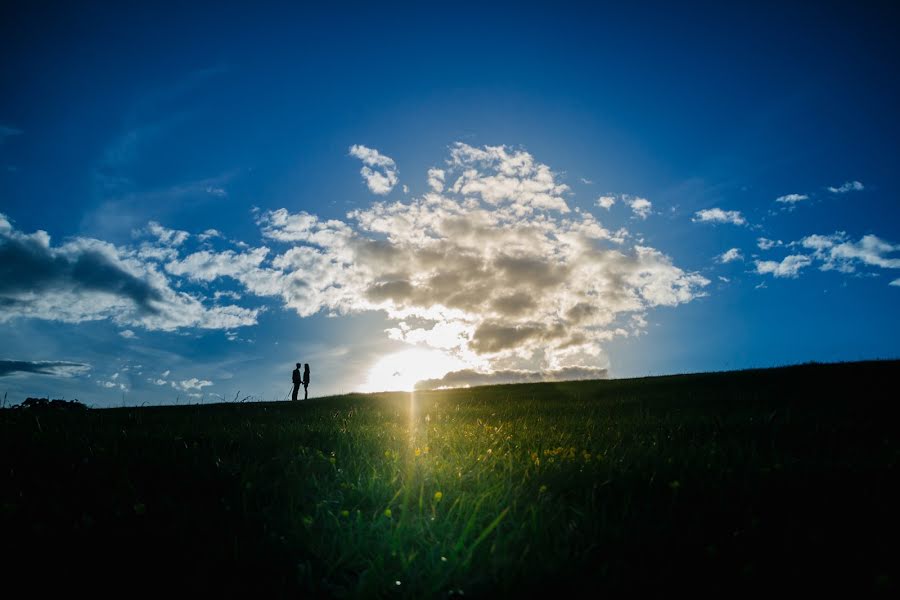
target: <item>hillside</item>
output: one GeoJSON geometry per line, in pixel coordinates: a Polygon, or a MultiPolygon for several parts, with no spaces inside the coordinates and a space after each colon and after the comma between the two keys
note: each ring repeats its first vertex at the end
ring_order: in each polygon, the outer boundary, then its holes
{"type": "Polygon", "coordinates": [[[499,386],[430,392],[338,396],[301,403],[230,404],[70,411],[0,410],[0,512],[7,586],[23,584],[35,593],[88,590],[95,594],[165,595],[378,596],[520,595],[524,592],[672,592],[746,594],[759,590],[894,592],[897,587],[894,542],[898,533],[896,474],[899,452],[895,393],[900,360],[632,379],[499,386]]]}

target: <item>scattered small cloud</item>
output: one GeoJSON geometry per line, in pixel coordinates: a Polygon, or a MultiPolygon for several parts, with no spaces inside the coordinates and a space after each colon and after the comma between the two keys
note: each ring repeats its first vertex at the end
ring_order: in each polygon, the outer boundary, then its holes
{"type": "Polygon", "coordinates": [[[222,237],[222,234],[218,230],[214,229],[208,229],[203,232],[197,235],[197,238],[202,242],[204,242],[214,238],[222,237]]]}
{"type": "Polygon", "coordinates": [[[616,200],[615,196],[611,195],[603,195],[598,198],[596,204],[600,207],[609,210],[615,204],[616,200]]]}
{"type": "Polygon", "coordinates": [[[360,172],[367,186],[372,193],[379,195],[386,195],[396,186],[399,180],[396,165],[393,159],[382,154],[377,150],[361,145],[352,145],[349,150],[350,155],[360,159],[364,165],[360,172]]]}
{"type": "Polygon", "coordinates": [[[212,386],[214,382],[207,380],[203,380],[196,378],[191,378],[184,380],[171,382],[172,387],[183,391],[200,390],[204,387],[212,386]]]}
{"type": "Polygon", "coordinates": [[[757,274],[771,274],[776,277],[781,278],[797,278],[802,269],[812,264],[812,260],[809,256],[803,255],[792,255],[785,257],[781,262],[773,261],[755,261],[757,274]]]}
{"type": "Polygon", "coordinates": [[[740,211],[732,210],[727,211],[716,207],[717,208],[704,209],[696,212],[692,220],[693,222],[724,223],[730,223],[736,225],[745,225],[746,221],[740,211]]]}
{"type": "Polygon", "coordinates": [[[587,185],[591,185],[594,183],[593,181],[583,177],[581,177],[580,180],[583,184],[587,185]]]}
{"type": "Polygon", "coordinates": [[[717,261],[723,264],[725,264],[736,261],[741,260],[744,258],[739,248],[732,248],[717,257],[717,261]]]}
{"type": "Polygon", "coordinates": [[[890,286],[900,287],[900,278],[894,280],[889,283],[890,286]]]}
{"type": "Polygon", "coordinates": [[[783,242],[780,240],[773,240],[762,237],[757,239],[757,244],[758,248],[765,251],[775,247],[782,246],[783,242]]]}
{"type": "Polygon", "coordinates": [[[133,339],[137,338],[136,334],[131,330],[130,329],[126,329],[119,332],[120,336],[126,339],[133,339]]]}
{"type": "Polygon", "coordinates": [[[644,220],[651,214],[652,208],[652,203],[648,200],[641,197],[623,196],[623,200],[630,206],[635,216],[643,220],[644,220]]]}
{"type": "Polygon", "coordinates": [[[856,181],[848,181],[837,187],[831,186],[826,188],[829,192],[837,194],[841,194],[853,191],[861,191],[865,189],[863,183],[856,181]]]}
{"type": "Polygon", "coordinates": [[[785,195],[776,198],[776,202],[788,204],[794,204],[803,201],[807,200],[809,197],[809,195],[793,193],[785,195]]]}

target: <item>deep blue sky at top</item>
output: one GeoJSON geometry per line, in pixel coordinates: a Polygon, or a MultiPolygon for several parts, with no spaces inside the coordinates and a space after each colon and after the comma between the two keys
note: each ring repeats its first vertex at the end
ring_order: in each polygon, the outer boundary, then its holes
{"type": "MultiPolygon", "coordinates": [[[[322,7],[188,3],[137,7],[127,4],[23,3],[0,10],[0,125],[14,131],[0,139],[0,210],[22,231],[47,230],[56,241],[80,234],[122,244],[150,220],[193,232],[215,227],[228,237],[259,243],[250,208],[304,210],[332,219],[372,202],[346,149],[360,143],[393,157],[412,195],[425,191],[425,171],[444,160],[451,142],[520,146],[561,174],[573,190],[572,205],[591,210],[608,225],[626,224],[682,267],[710,277],[709,298],[653,313],[648,335],[610,343],[611,371],[617,376],[797,362],[897,356],[900,352],[899,287],[888,285],[900,272],[883,270],[874,278],[808,269],[797,279],[765,277],[751,271],[758,236],[791,242],[808,235],[845,231],[853,241],[869,233],[894,244],[900,243],[900,105],[898,11],[891,3],[706,3],[619,4],[485,3],[330,3],[322,7]],[[597,196],[607,193],[646,196],[663,215],[638,223],[595,207],[597,196]],[[692,213],[712,206],[740,210],[756,228],[690,223],[692,213]],[[773,199],[791,193],[809,194],[810,202],[782,212],[773,199]],[[732,247],[741,248],[747,260],[720,266],[713,258],[732,247]],[[833,195],[824,190],[849,180],[866,184],[860,193],[833,195]],[[196,186],[227,189],[227,199],[176,190],[196,186]]],[[[18,322],[0,326],[20,345],[4,348],[7,359],[98,361],[40,340],[89,334],[115,353],[116,327],[94,323],[83,327],[18,322]]],[[[270,311],[256,329],[256,354],[269,359],[274,331],[301,326],[310,344],[350,339],[355,317],[338,324],[317,316],[304,323],[287,311],[270,311]]],[[[147,334],[144,342],[187,362],[230,355],[230,343],[209,333],[190,345],[179,335],[147,334]]]]}

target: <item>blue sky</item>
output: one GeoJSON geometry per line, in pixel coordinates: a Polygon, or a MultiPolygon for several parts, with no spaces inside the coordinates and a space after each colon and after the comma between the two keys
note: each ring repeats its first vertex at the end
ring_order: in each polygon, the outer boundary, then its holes
{"type": "Polygon", "coordinates": [[[284,398],[296,360],[312,364],[311,395],[411,385],[421,378],[435,385],[609,375],[615,377],[823,361],[897,357],[900,352],[900,209],[897,11],[880,3],[837,6],[692,4],[677,11],[649,3],[631,8],[550,4],[481,5],[351,5],[320,12],[295,7],[138,9],[115,6],[4,7],[0,16],[0,272],[0,389],[16,402],[27,396],[77,397],[95,405],[210,401],[220,397],[284,398]]]}

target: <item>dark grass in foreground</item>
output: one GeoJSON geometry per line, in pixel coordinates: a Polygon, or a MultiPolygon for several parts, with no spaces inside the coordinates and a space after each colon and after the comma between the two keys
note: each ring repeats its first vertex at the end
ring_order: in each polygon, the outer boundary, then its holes
{"type": "Polygon", "coordinates": [[[746,594],[754,590],[896,592],[898,523],[896,390],[900,361],[887,361],[626,380],[502,386],[415,394],[354,395],[307,402],[112,409],[75,412],[0,410],[0,516],[2,520],[4,587],[24,583],[30,592],[87,589],[95,593],[241,596],[252,591],[275,595],[375,596],[520,595],[547,591],[591,596],[630,591],[746,594]]]}

